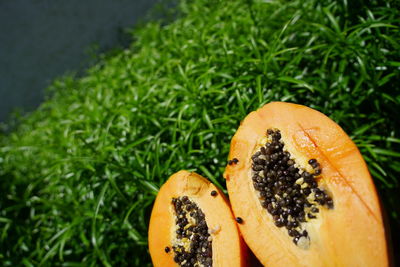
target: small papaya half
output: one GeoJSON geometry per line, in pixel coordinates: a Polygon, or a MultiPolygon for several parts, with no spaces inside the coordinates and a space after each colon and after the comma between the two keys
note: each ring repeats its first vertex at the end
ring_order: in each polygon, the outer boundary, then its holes
{"type": "Polygon", "coordinates": [[[183,266],[203,266],[239,267],[247,265],[247,248],[240,235],[228,202],[223,193],[209,181],[196,173],[185,171],[179,171],[171,176],[161,188],[158,194],[151,214],[148,237],[150,253],[154,267],[183,266]]]}
{"type": "Polygon", "coordinates": [[[265,266],[388,266],[389,262],[385,231],[378,197],[366,164],[355,144],[338,125],[322,113],[302,105],[280,102],[272,102],[251,113],[244,119],[232,140],[228,163],[224,175],[234,215],[243,218],[239,228],[248,246],[265,266]]]}

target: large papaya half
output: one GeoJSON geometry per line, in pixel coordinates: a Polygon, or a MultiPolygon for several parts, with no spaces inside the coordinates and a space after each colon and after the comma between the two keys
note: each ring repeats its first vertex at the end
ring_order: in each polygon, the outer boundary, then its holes
{"type": "Polygon", "coordinates": [[[150,253],[154,267],[183,266],[207,266],[236,267],[245,266],[247,261],[247,248],[240,235],[228,202],[223,193],[210,182],[196,173],[185,171],[179,171],[171,176],[161,188],[158,194],[151,214],[148,237],[150,253]]]}
{"type": "Polygon", "coordinates": [[[388,254],[383,221],[378,197],[366,164],[355,144],[337,124],[321,113],[305,106],[281,102],[272,102],[251,113],[244,119],[232,140],[228,164],[224,174],[234,214],[243,220],[239,228],[248,246],[265,266],[389,266],[388,254]]]}

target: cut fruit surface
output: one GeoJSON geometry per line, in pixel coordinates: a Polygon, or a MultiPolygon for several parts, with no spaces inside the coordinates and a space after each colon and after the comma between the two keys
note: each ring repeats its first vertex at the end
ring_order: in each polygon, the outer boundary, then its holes
{"type": "Polygon", "coordinates": [[[247,258],[247,248],[240,235],[228,202],[223,193],[206,179],[196,173],[185,171],[179,171],[170,177],[166,183],[162,186],[157,196],[151,215],[148,238],[151,257],[154,266],[158,267],[175,266],[222,266],[233,267],[246,266],[247,258]]]}
{"type": "Polygon", "coordinates": [[[228,164],[224,173],[234,215],[242,218],[243,223],[238,226],[247,244],[262,263],[267,266],[388,266],[388,255],[381,209],[375,188],[367,167],[355,144],[337,124],[320,112],[304,106],[281,102],[273,102],[249,114],[243,121],[232,140],[228,164]]]}

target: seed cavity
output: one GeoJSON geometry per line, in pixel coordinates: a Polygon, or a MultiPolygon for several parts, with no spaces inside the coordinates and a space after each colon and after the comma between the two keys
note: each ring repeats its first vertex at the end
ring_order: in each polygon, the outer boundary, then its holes
{"type": "Polygon", "coordinates": [[[207,267],[212,267],[212,238],[205,219],[205,215],[195,202],[191,200],[186,196],[176,198],[172,198],[172,203],[175,213],[175,220],[176,228],[175,237],[172,248],[174,252],[174,260],[179,266],[186,267],[192,266],[207,267]]]}
{"type": "Polygon", "coordinates": [[[333,201],[326,191],[318,187],[317,179],[319,179],[322,172],[321,166],[316,159],[309,159],[308,164],[312,167],[313,171],[309,172],[302,168],[285,148],[285,144],[281,139],[281,134],[279,130],[275,129],[268,129],[266,134],[265,143],[252,157],[252,176],[253,186],[259,194],[259,197],[262,207],[265,208],[272,217],[276,227],[285,227],[289,235],[297,246],[303,249],[308,249],[310,244],[310,239],[308,233],[304,228],[306,222],[317,217],[319,210],[318,206],[323,206],[330,209],[334,207],[333,201]]]}

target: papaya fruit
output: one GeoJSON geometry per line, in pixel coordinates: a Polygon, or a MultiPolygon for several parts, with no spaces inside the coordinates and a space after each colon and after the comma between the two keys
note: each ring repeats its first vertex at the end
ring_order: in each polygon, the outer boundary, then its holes
{"type": "Polygon", "coordinates": [[[247,115],[232,138],[228,162],[224,174],[234,215],[244,220],[238,226],[247,244],[263,265],[268,266],[388,266],[389,260],[380,203],[366,164],[356,146],[344,131],[334,122],[322,113],[302,105],[280,102],[272,102],[247,115]]]}
{"type": "Polygon", "coordinates": [[[171,176],[159,190],[152,211],[150,220],[148,238],[150,253],[154,267],[183,266],[224,266],[235,267],[246,266],[248,261],[247,247],[240,236],[235,219],[230,208],[229,203],[223,193],[209,181],[196,173],[185,171],[179,171],[171,176]]]}

